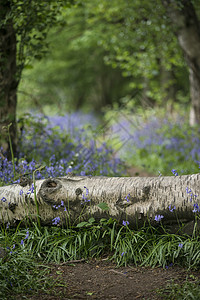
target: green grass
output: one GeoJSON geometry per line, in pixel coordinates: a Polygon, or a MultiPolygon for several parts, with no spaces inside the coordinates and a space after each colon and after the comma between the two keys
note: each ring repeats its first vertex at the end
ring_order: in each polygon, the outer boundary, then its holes
{"type": "MultiPolygon", "coordinates": [[[[47,280],[48,270],[47,264],[51,262],[58,263],[79,259],[88,259],[92,257],[100,257],[106,254],[113,261],[119,266],[127,265],[131,264],[155,267],[160,265],[164,268],[171,264],[175,265],[179,265],[189,269],[198,269],[200,265],[200,239],[199,235],[192,236],[171,234],[164,231],[162,227],[156,228],[150,226],[144,227],[139,230],[133,230],[126,226],[119,225],[117,221],[112,219],[107,220],[103,219],[97,222],[92,218],[87,222],[83,222],[74,227],[69,228],[53,227],[41,227],[41,230],[36,223],[29,229],[25,228],[9,229],[2,228],[0,235],[0,245],[7,250],[7,255],[5,259],[0,259],[0,295],[7,295],[8,299],[15,295],[37,293],[40,289],[47,290],[53,285],[47,280]]],[[[174,287],[174,294],[176,289],[174,287]]]]}
{"type": "Polygon", "coordinates": [[[200,298],[200,280],[191,275],[191,276],[187,278],[187,279],[184,283],[180,284],[178,284],[173,281],[167,285],[168,286],[164,289],[161,289],[156,292],[163,298],[161,299],[180,300],[199,300],[200,298]]]}

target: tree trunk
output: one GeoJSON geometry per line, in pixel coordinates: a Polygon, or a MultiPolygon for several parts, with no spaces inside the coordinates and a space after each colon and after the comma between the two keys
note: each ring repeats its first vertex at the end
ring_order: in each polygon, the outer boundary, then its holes
{"type": "Polygon", "coordinates": [[[195,9],[191,0],[182,0],[178,1],[168,0],[162,0],[171,20],[175,27],[175,31],[180,45],[184,53],[185,57],[187,63],[189,68],[189,72],[190,92],[191,102],[190,123],[191,125],[200,124],[200,49],[200,24],[196,14],[195,9]]]}
{"type": "MultiPolygon", "coordinates": [[[[155,215],[164,215],[162,221],[165,223],[177,222],[177,216],[181,222],[194,220],[194,214],[193,210],[200,194],[200,174],[191,175],[164,177],[111,177],[69,176],[36,181],[36,196],[39,209],[39,214],[42,224],[53,224],[52,220],[59,216],[60,219],[59,224],[75,224],[83,220],[87,220],[91,216],[98,220],[104,217],[108,218],[111,217],[122,223],[123,220],[129,221],[130,226],[142,226],[147,219],[154,222],[155,215]],[[172,209],[177,207],[172,213],[169,209],[170,204],[172,209]]],[[[34,192],[30,184],[25,186],[21,183],[2,187],[0,189],[0,223],[9,223],[14,226],[19,222],[28,218],[36,221],[37,211],[34,196],[34,192]]],[[[199,209],[195,206],[196,210],[199,209]]]]}
{"type": "Polygon", "coordinates": [[[162,92],[163,97],[162,104],[163,102],[163,107],[165,107],[167,112],[169,112],[171,116],[173,112],[174,103],[176,102],[176,97],[177,89],[175,83],[175,76],[173,70],[174,69],[168,70],[161,65],[160,68],[160,89],[162,92]]]}
{"type": "Polygon", "coordinates": [[[9,1],[1,1],[0,8],[0,21],[6,20],[6,23],[0,26],[0,147],[3,146],[4,150],[8,151],[8,156],[10,159],[9,143],[8,138],[7,131],[2,128],[12,123],[12,125],[10,128],[10,134],[14,153],[16,153],[17,143],[16,118],[17,90],[18,82],[17,78],[16,55],[16,35],[13,26],[12,19],[8,17],[11,10],[9,5],[9,1]]]}

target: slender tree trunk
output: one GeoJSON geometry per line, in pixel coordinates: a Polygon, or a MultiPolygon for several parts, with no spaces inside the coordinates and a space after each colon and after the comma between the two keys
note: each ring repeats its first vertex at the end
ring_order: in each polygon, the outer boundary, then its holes
{"type": "Polygon", "coordinates": [[[169,70],[166,70],[161,64],[160,71],[160,88],[162,92],[163,96],[163,107],[165,107],[167,112],[169,112],[171,115],[173,112],[174,103],[176,102],[176,95],[177,91],[175,83],[175,78],[174,74],[173,69],[169,70]]]}
{"type": "Polygon", "coordinates": [[[9,19],[10,7],[10,1],[1,1],[0,6],[0,21],[7,20],[5,24],[0,24],[0,148],[2,145],[4,149],[8,151],[8,156],[10,157],[9,145],[7,133],[2,127],[7,126],[11,123],[10,132],[14,153],[16,153],[17,143],[16,117],[17,93],[18,80],[17,79],[16,54],[16,36],[15,31],[13,27],[12,19],[9,19]]]}
{"type": "Polygon", "coordinates": [[[165,6],[171,20],[174,26],[177,37],[180,45],[184,53],[186,61],[188,65],[189,69],[190,95],[191,99],[190,125],[200,124],[200,49],[200,23],[198,19],[196,14],[195,9],[191,0],[182,0],[178,1],[170,0],[161,0],[165,6]]]}
{"type": "MultiPolygon", "coordinates": [[[[194,205],[198,211],[197,203],[199,203],[200,189],[199,182],[200,178],[199,174],[185,176],[167,177],[94,177],[86,176],[82,177],[70,176],[36,181],[36,194],[40,217],[42,224],[53,224],[52,220],[60,217],[59,224],[74,224],[87,219],[91,216],[97,220],[104,217],[108,218],[111,217],[117,219],[121,224],[123,220],[129,221],[130,226],[142,226],[146,221],[154,222],[155,215],[159,214],[164,216],[163,223],[177,222],[177,216],[182,222],[194,220],[194,205]],[[169,210],[171,204],[171,209],[175,209],[173,212],[169,210]]],[[[35,202],[33,189],[31,185],[24,186],[24,184],[15,184],[8,186],[0,187],[0,223],[9,223],[14,226],[19,222],[28,218],[35,220],[38,212],[35,202]]]]}

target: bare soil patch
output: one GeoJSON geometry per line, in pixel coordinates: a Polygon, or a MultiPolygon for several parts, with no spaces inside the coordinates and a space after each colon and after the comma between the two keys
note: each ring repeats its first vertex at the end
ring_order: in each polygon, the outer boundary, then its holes
{"type": "Polygon", "coordinates": [[[66,264],[55,265],[51,266],[51,270],[50,277],[54,279],[57,283],[49,294],[43,293],[33,296],[28,299],[37,300],[77,299],[82,300],[82,299],[115,300],[125,300],[142,299],[159,300],[163,298],[155,290],[166,287],[169,282],[173,279],[177,283],[183,283],[191,273],[192,274],[200,278],[200,272],[188,272],[183,268],[177,266],[173,266],[165,269],[158,267],[154,268],[130,266],[126,267],[116,267],[116,265],[107,260],[90,260],[88,261],[74,262],[66,264]]]}

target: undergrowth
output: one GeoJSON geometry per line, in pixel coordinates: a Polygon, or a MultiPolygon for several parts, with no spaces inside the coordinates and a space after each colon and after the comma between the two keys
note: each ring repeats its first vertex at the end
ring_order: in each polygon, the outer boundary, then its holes
{"type": "Polygon", "coordinates": [[[36,293],[40,289],[46,290],[52,287],[54,283],[47,281],[48,267],[49,263],[58,263],[69,261],[84,259],[106,257],[110,260],[115,262],[119,266],[129,265],[133,264],[153,267],[158,266],[166,268],[176,265],[191,269],[197,269],[200,265],[200,241],[199,234],[193,237],[185,235],[171,234],[163,231],[162,226],[151,227],[147,226],[137,230],[130,229],[127,225],[119,224],[115,219],[101,219],[98,223],[93,219],[81,225],[81,223],[71,228],[63,228],[59,226],[51,227],[43,227],[40,229],[36,223],[30,228],[2,228],[0,236],[0,244],[7,252],[6,257],[0,259],[1,278],[0,283],[0,294],[8,295],[10,298],[13,294],[25,292],[27,294],[36,293]]]}
{"type": "Polygon", "coordinates": [[[120,158],[128,160],[129,164],[135,166],[142,167],[153,174],[170,175],[171,169],[175,166],[177,167],[180,175],[185,174],[193,174],[199,172],[200,158],[200,131],[199,126],[191,126],[186,119],[186,114],[184,109],[179,106],[172,116],[163,109],[146,109],[143,111],[140,109],[136,110],[134,106],[132,108],[131,101],[126,107],[122,109],[117,108],[115,112],[114,110],[106,112],[106,120],[111,122],[112,134],[115,138],[111,144],[119,154],[120,158]],[[135,113],[132,112],[133,109],[135,113]]]}
{"type": "MultiPolygon", "coordinates": [[[[73,226],[63,227],[55,220],[55,226],[48,227],[32,222],[23,227],[19,224],[16,228],[10,228],[8,224],[2,225],[0,235],[0,247],[6,251],[6,255],[0,258],[0,298],[5,299],[14,299],[18,296],[35,294],[39,291],[49,291],[54,285],[49,279],[48,274],[50,270],[49,264],[84,259],[106,257],[120,266],[124,266],[133,264],[152,267],[159,266],[167,268],[177,265],[190,269],[198,269],[200,265],[200,236],[196,230],[191,236],[179,233],[173,234],[167,231],[162,225],[161,216],[157,216],[153,225],[149,224],[137,230],[130,228],[126,220],[121,224],[114,219],[102,219],[97,221],[93,218],[73,226]]],[[[87,138],[83,129],[79,135],[75,130],[73,140],[67,132],[60,132],[59,128],[48,127],[48,122],[42,125],[31,118],[23,121],[21,132],[21,140],[19,156],[11,161],[5,157],[5,153],[1,152],[0,161],[0,184],[3,185],[19,181],[21,176],[27,174],[32,178],[34,173],[37,179],[46,178],[50,176],[64,176],[71,171],[81,175],[104,175],[111,176],[122,175],[123,163],[118,159],[114,158],[112,149],[104,144],[87,138]],[[42,171],[34,172],[42,163],[45,167],[42,171]],[[55,155],[54,147],[58,150],[55,155]]],[[[194,289],[193,282],[187,282],[182,286],[174,284],[163,292],[170,299],[198,299],[200,289],[197,284],[194,289]]],[[[169,143],[156,150],[162,153],[173,150],[169,143]]],[[[148,150],[144,155],[151,162],[148,150]]],[[[157,130],[155,134],[163,134],[162,130],[157,130]]],[[[197,222],[199,209],[194,217],[197,222]]],[[[171,170],[171,164],[166,163],[171,170]]],[[[197,163],[198,152],[195,157],[197,163]]],[[[168,130],[168,124],[164,130],[168,130]]],[[[179,133],[179,127],[175,128],[179,133]]],[[[140,152],[144,150],[138,148],[140,152]]],[[[179,137],[184,140],[183,136],[179,137]]]]}

